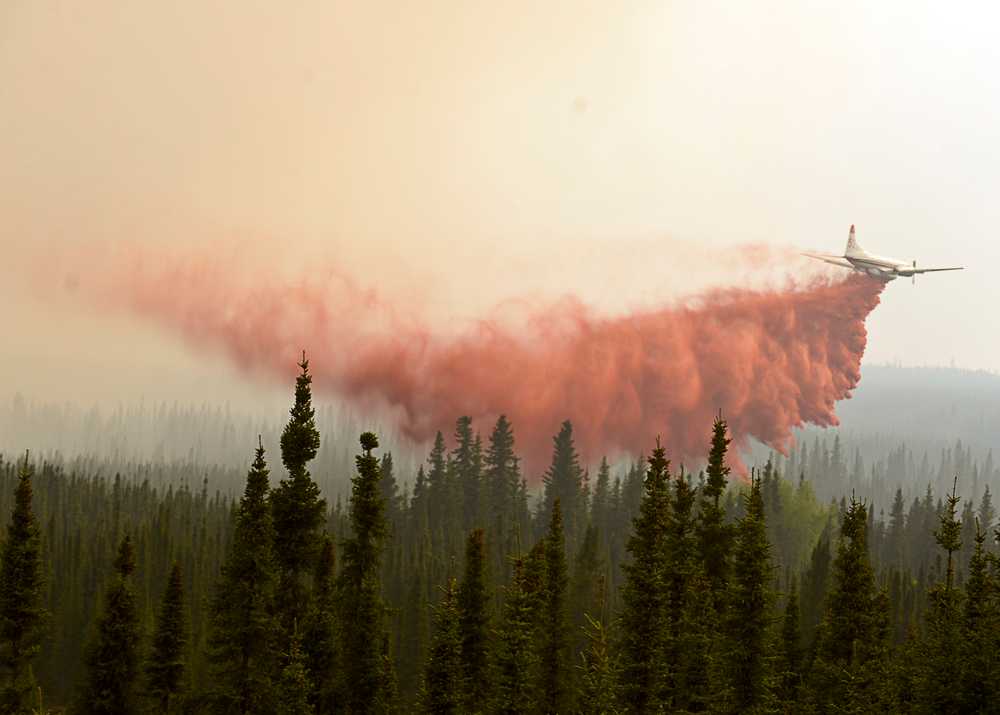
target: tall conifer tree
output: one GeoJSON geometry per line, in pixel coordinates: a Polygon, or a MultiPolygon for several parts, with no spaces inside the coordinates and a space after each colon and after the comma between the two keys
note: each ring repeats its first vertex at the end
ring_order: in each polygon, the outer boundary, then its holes
{"type": "Polygon", "coordinates": [[[435,609],[434,629],[421,697],[421,708],[424,712],[435,715],[446,715],[474,710],[464,710],[463,685],[463,656],[458,589],[454,579],[449,579],[441,601],[435,609]]]}
{"type": "Polygon", "coordinates": [[[574,442],[572,422],[565,420],[559,432],[553,439],[553,449],[551,465],[543,477],[544,491],[539,517],[538,532],[543,534],[551,519],[555,500],[560,501],[566,536],[570,543],[575,545],[586,518],[585,505],[581,497],[583,481],[583,470],[580,465],[574,442]]]}
{"type": "Polygon", "coordinates": [[[512,582],[506,587],[502,622],[497,634],[496,649],[494,654],[495,688],[492,712],[512,715],[533,712],[536,702],[533,680],[537,665],[537,655],[534,647],[535,633],[535,617],[532,604],[532,595],[527,588],[525,562],[520,556],[514,561],[512,582]]]}
{"type": "Polygon", "coordinates": [[[768,542],[760,477],[752,478],[750,492],[746,497],[746,511],[737,524],[731,584],[732,594],[728,628],[731,645],[729,661],[732,672],[733,701],[737,711],[744,712],[759,709],[767,703],[769,692],[769,673],[768,632],[772,599],[770,591],[771,572],[770,547],[768,542]]]}
{"type": "Polygon", "coordinates": [[[138,610],[132,580],[135,569],[135,556],[130,537],[126,535],[121,541],[114,563],[114,574],[111,586],[107,589],[101,614],[97,619],[95,640],[91,644],[86,660],[86,679],[80,695],[77,711],[89,715],[124,715],[137,712],[137,681],[140,670],[140,639],[138,610]]]}
{"type": "Polygon", "coordinates": [[[184,608],[184,595],[180,565],[174,561],[161,604],[152,643],[152,650],[146,666],[147,694],[156,701],[157,711],[165,715],[171,711],[171,704],[181,691],[185,664],[185,651],[187,640],[187,629],[184,608]]]}
{"type": "Polygon", "coordinates": [[[786,703],[792,703],[796,701],[801,678],[801,671],[802,655],[798,590],[796,581],[792,579],[787,597],[782,621],[781,642],[781,665],[782,671],[780,692],[786,703]]]}
{"type": "Polygon", "coordinates": [[[541,636],[541,679],[539,689],[541,697],[540,709],[546,713],[563,713],[572,711],[572,697],[570,653],[569,615],[567,602],[568,580],[561,504],[558,497],[554,503],[548,532],[545,541],[546,587],[541,636]]]}
{"type": "Polygon", "coordinates": [[[472,419],[464,415],[457,420],[455,434],[456,447],[452,453],[452,464],[462,505],[462,528],[467,531],[475,524],[480,523],[479,512],[481,495],[482,467],[482,458],[476,435],[472,428],[472,419]]]}
{"type": "Polygon", "coordinates": [[[621,712],[618,700],[619,676],[619,665],[606,627],[601,621],[585,614],[586,622],[585,633],[588,645],[581,655],[581,664],[577,666],[580,671],[580,684],[578,702],[579,711],[585,715],[616,715],[621,712]]]}
{"type": "Polygon", "coordinates": [[[244,493],[235,515],[232,541],[211,606],[210,656],[215,692],[215,700],[220,710],[228,712],[265,714],[274,710],[274,694],[279,666],[276,656],[278,628],[274,614],[277,583],[277,567],[274,551],[275,534],[268,497],[269,475],[263,446],[259,443],[253,463],[248,473],[244,493]]]}
{"type": "Polygon", "coordinates": [[[921,705],[931,712],[949,713],[960,712],[962,695],[958,688],[962,681],[962,659],[955,656],[961,651],[962,637],[962,595],[955,585],[956,554],[960,551],[962,524],[957,515],[957,508],[961,498],[957,496],[957,477],[953,487],[939,516],[939,527],[933,534],[940,548],[946,552],[947,557],[944,581],[935,585],[929,592],[922,656],[923,674],[921,679],[920,697],[921,705]]]}
{"type": "Polygon", "coordinates": [[[621,593],[622,605],[620,643],[622,678],[621,703],[630,712],[655,712],[660,707],[665,669],[665,642],[668,630],[665,620],[667,601],[665,581],[667,557],[667,525],[671,510],[669,465],[664,450],[658,443],[648,461],[648,467],[643,485],[644,493],[627,547],[632,561],[623,565],[625,580],[621,593]]]}
{"type": "Polygon", "coordinates": [[[887,614],[884,595],[877,591],[867,543],[867,510],[865,505],[852,497],[844,513],[836,554],[832,566],[832,584],[826,599],[826,614],[819,630],[816,656],[810,674],[810,697],[814,706],[823,711],[836,707],[854,708],[885,707],[883,700],[886,679],[881,671],[884,665],[887,614]]]}
{"type": "Polygon", "coordinates": [[[311,683],[310,702],[319,713],[336,711],[337,630],[336,626],[337,608],[335,575],[336,569],[334,544],[330,536],[325,536],[317,564],[314,580],[314,595],[303,630],[302,646],[305,664],[311,683]]]}
{"type": "Polygon", "coordinates": [[[487,587],[485,535],[481,528],[470,533],[466,548],[464,577],[457,594],[462,659],[461,663],[465,694],[463,706],[467,712],[479,712],[488,702],[491,688],[488,658],[489,654],[489,593],[487,587]]]}
{"type": "Polygon", "coordinates": [[[388,638],[386,627],[386,610],[382,600],[380,575],[383,544],[387,531],[380,489],[379,461],[371,452],[378,447],[378,440],[372,432],[364,432],[360,439],[362,454],[356,457],[357,473],[352,481],[352,495],[350,504],[351,536],[343,543],[344,566],[340,576],[339,589],[341,604],[341,641],[340,652],[343,656],[343,694],[345,711],[356,714],[382,712],[391,707],[392,694],[386,686],[395,680],[384,648],[388,638]]]}
{"type": "Polygon", "coordinates": [[[522,524],[527,522],[527,515],[520,513],[519,489],[521,478],[518,459],[514,450],[514,436],[512,427],[505,415],[500,415],[489,438],[484,460],[484,483],[488,494],[489,514],[489,526],[493,531],[491,542],[495,577],[507,581],[510,576],[508,554],[515,552],[518,543],[529,535],[520,532],[522,524]]]}
{"type": "Polygon", "coordinates": [[[275,549],[283,598],[282,619],[286,637],[290,637],[296,623],[302,623],[308,610],[310,593],[306,580],[313,572],[315,561],[321,545],[321,532],[326,510],[326,503],[320,496],[319,487],[311,477],[306,465],[315,457],[320,445],[320,438],[315,422],[315,411],[312,405],[309,365],[304,353],[296,381],[295,400],[280,439],[282,460],[288,475],[271,494],[275,539],[275,549]]]}
{"type": "Polygon", "coordinates": [[[317,711],[309,701],[310,684],[303,651],[298,633],[293,631],[276,689],[275,710],[275,715],[311,715],[317,711]]]}
{"type": "Polygon", "coordinates": [[[18,474],[18,484],[15,491],[14,508],[0,555],[0,662],[3,668],[3,684],[0,693],[0,702],[3,712],[16,713],[27,712],[34,701],[35,684],[31,664],[39,649],[46,613],[42,604],[42,577],[39,529],[32,505],[33,494],[32,483],[33,472],[26,453],[18,474]]]}
{"type": "Polygon", "coordinates": [[[704,564],[704,570],[711,587],[715,608],[721,611],[725,607],[724,601],[730,565],[730,551],[732,547],[732,529],[725,521],[725,511],[719,500],[725,491],[730,470],[726,463],[726,454],[731,440],[728,436],[728,426],[719,414],[714,423],[713,433],[706,471],[706,478],[699,507],[698,533],[701,556],[704,564]]]}

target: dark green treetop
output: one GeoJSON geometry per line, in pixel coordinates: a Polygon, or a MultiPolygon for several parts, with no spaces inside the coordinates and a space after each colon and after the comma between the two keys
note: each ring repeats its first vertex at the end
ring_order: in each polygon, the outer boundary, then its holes
{"type": "Polygon", "coordinates": [[[235,514],[232,540],[211,605],[210,656],[216,691],[215,699],[221,709],[243,713],[263,713],[272,710],[279,665],[276,656],[278,626],[275,616],[275,598],[278,577],[274,549],[275,533],[269,501],[269,475],[263,446],[259,443],[252,466],[248,472],[244,492],[235,514]]]}
{"type": "Polygon", "coordinates": [[[115,715],[136,712],[138,708],[137,697],[137,681],[140,670],[140,635],[138,610],[131,580],[136,565],[134,551],[130,538],[127,534],[121,541],[114,562],[115,575],[106,593],[102,612],[97,620],[95,637],[90,646],[86,660],[86,677],[78,703],[78,713],[115,715]]]}

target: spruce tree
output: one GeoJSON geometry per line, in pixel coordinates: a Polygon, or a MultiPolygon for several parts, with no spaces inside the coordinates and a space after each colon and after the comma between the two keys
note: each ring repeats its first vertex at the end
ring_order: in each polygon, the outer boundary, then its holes
{"type": "Polygon", "coordinates": [[[591,523],[596,531],[596,535],[601,542],[606,542],[611,535],[611,488],[610,467],[606,458],[602,458],[599,468],[591,503],[591,523]]]}
{"type": "Polygon", "coordinates": [[[769,702],[769,671],[768,633],[772,597],[770,591],[771,572],[770,547],[768,542],[760,477],[752,478],[749,494],[745,498],[746,505],[745,514],[737,523],[731,583],[731,603],[727,629],[731,644],[729,657],[733,703],[737,710],[743,712],[759,709],[769,702]]]}
{"type": "Polygon", "coordinates": [[[711,624],[704,615],[713,608],[709,585],[697,556],[697,544],[693,511],[695,494],[682,470],[673,481],[673,496],[666,526],[666,565],[664,581],[666,593],[666,612],[665,665],[670,676],[666,679],[665,699],[669,707],[680,710],[696,710],[707,707],[709,667],[708,647],[712,640],[706,630],[711,624]]]}
{"type": "Polygon", "coordinates": [[[276,656],[278,628],[274,613],[277,582],[277,567],[274,551],[275,534],[268,497],[269,475],[263,446],[259,443],[253,463],[248,473],[244,493],[234,517],[233,537],[211,605],[211,619],[209,641],[215,702],[220,711],[264,714],[274,711],[274,694],[279,666],[276,656]]]}
{"type": "Polygon", "coordinates": [[[337,630],[336,626],[337,608],[335,575],[336,571],[334,543],[329,536],[325,536],[316,568],[314,579],[314,595],[303,631],[303,649],[306,667],[311,683],[310,702],[318,712],[333,712],[336,708],[336,688],[337,630]]]}
{"type": "Polygon", "coordinates": [[[42,604],[43,579],[41,565],[39,528],[32,507],[33,492],[32,483],[33,472],[26,453],[18,474],[18,483],[15,491],[14,508],[0,555],[0,662],[3,668],[2,690],[0,690],[0,708],[3,712],[16,713],[28,712],[34,700],[35,683],[31,663],[38,652],[44,624],[47,616],[42,604]]]}
{"type": "Polygon", "coordinates": [[[152,642],[152,650],[146,666],[146,692],[156,703],[157,711],[164,714],[171,712],[171,704],[182,690],[182,679],[185,667],[185,653],[187,638],[184,599],[181,571],[180,565],[174,561],[161,604],[152,642]]]}
{"type": "Polygon", "coordinates": [[[579,711],[584,715],[616,715],[622,712],[618,702],[619,674],[618,660],[614,652],[607,629],[601,621],[585,613],[586,625],[584,631],[588,645],[581,654],[581,664],[577,666],[580,673],[580,682],[578,702],[579,711]]]}
{"type": "Polygon", "coordinates": [[[572,689],[571,685],[569,619],[567,598],[568,582],[561,504],[558,498],[554,501],[548,533],[545,540],[546,587],[544,599],[540,657],[541,667],[539,691],[541,697],[540,710],[545,713],[562,713],[572,711],[572,689]]]}
{"type": "MultiPolygon", "coordinates": [[[[448,472],[448,459],[443,435],[438,431],[436,435],[428,460],[427,483],[429,524],[438,531],[449,523],[452,498],[450,482],[448,472]]],[[[444,537],[440,536],[434,542],[439,545],[444,537]]]]}
{"type": "Polygon", "coordinates": [[[877,591],[867,543],[867,510],[865,505],[852,498],[844,513],[837,550],[832,566],[832,586],[826,598],[826,614],[819,630],[816,654],[810,676],[810,698],[814,706],[825,711],[835,708],[857,709],[866,707],[885,708],[886,686],[885,658],[888,633],[885,593],[877,591]]]}
{"type": "Polygon", "coordinates": [[[130,537],[126,535],[121,541],[114,563],[114,576],[105,596],[103,608],[96,624],[96,634],[87,653],[85,682],[80,694],[77,711],[91,715],[124,715],[138,711],[136,680],[140,672],[140,639],[138,610],[132,580],[135,569],[135,556],[130,537]]]}
{"type": "MultiPolygon", "coordinates": [[[[391,451],[382,456],[380,463],[380,490],[385,505],[386,521],[394,530],[398,527],[401,517],[401,498],[399,492],[399,487],[395,475],[394,463],[391,451]]],[[[399,534],[394,534],[398,539],[399,534]]]]}
{"type": "Polygon", "coordinates": [[[315,422],[315,411],[312,405],[309,364],[303,353],[295,389],[295,400],[290,412],[290,418],[283,430],[280,441],[282,460],[288,475],[271,494],[275,539],[275,554],[279,568],[280,586],[283,597],[282,620],[287,639],[290,635],[296,622],[302,622],[308,610],[310,593],[305,579],[312,574],[321,543],[321,531],[326,511],[326,503],[320,496],[319,487],[311,477],[306,465],[315,457],[320,445],[320,438],[315,422]]]}
{"type": "Polygon", "coordinates": [[[489,595],[487,587],[485,535],[481,528],[470,533],[466,548],[464,577],[457,595],[461,641],[461,666],[464,683],[464,695],[463,706],[466,712],[478,712],[487,704],[490,696],[489,643],[489,595]]]}
{"type": "Polygon", "coordinates": [[[989,564],[990,559],[985,547],[986,536],[977,520],[974,549],[965,586],[966,595],[963,612],[961,661],[963,674],[959,689],[962,712],[973,713],[988,712],[998,694],[997,690],[999,670],[996,644],[1000,636],[1000,623],[997,605],[997,584],[989,564]]]}
{"type": "Polygon", "coordinates": [[[513,563],[513,578],[510,585],[506,587],[502,621],[496,637],[496,649],[494,655],[494,678],[495,686],[493,706],[491,712],[512,715],[533,712],[536,702],[533,684],[537,663],[537,656],[534,645],[535,637],[535,617],[532,604],[532,595],[526,587],[526,572],[524,559],[518,557],[513,563]]]}
{"type": "Polygon", "coordinates": [[[352,480],[352,495],[350,504],[351,536],[342,545],[344,564],[339,581],[339,595],[341,603],[341,643],[344,709],[351,713],[381,713],[391,706],[392,693],[386,687],[395,680],[387,653],[386,609],[381,596],[381,558],[387,530],[379,485],[380,479],[378,459],[371,452],[378,447],[378,440],[372,432],[364,432],[360,439],[362,454],[356,457],[357,474],[352,480]]]}
{"type": "Polygon", "coordinates": [[[934,533],[935,541],[948,554],[944,582],[936,584],[928,595],[928,605],[923,643],[923,673],[920,683],[920,706],[928,712],[945,713],[960,712],[962,694],[957,690],[962,681],[962,661],[958,656],[961,650],[962,638],[962,594],[955,586],[955,555],[961,548],[961,523],[957,517],[957,509],[960,499],[957,495],[957,477],[952,490],[948,496],[945,507],[939,515],[939,527],[934,533]]]}
{"type": "Polygon", "coordinates": [[[705,573],[710,583],[715,609],[723,611],[730,563],[730,551],[732,547],[732,529],[725,521],[725,512],[720,500],[726,488],[730,469],[726,464],[726,454],[731,440],[728,436],[728,425],[719,415],[713,425],[713,433],[706,471],[706,479],[699,506],[698,525],[699,546],[705,573]]]}
{"type": "Polygon", "coordinates": [[[668,630],[664,618],[668,606],[665,583],[667,556],[667,525],[671,510],[669,463],[658,440],[657,445],[649,459],[638,516],[634,519],[633,532],[626,546],[632,560],[622,566],[626,578],[621,590],[622,609],[620,625],[620,645],[622,676],[621,701],[623,708],[631,712],[654,712],[660,707],[665,669],[665,642],[668,630]]]}
{"type": "Polygon", "coordinates": [[[472,419],[464,415],[457,420],[455,434],[456,447],[452,453],[452,465],[458,489],[461,495],[463,530],[469,530],[472,525],[480,523],[481,475],[482,460],[477,441],[477,437],[472,428],[472,419]]]}
{"type": "Polygon", "coordinates": [[[512,427],[505,415],[500,415],[490,435],[484,459],[484,477],[490,508],[490,525],[494,534],[494,561],[497,576],[510,577],[506,554],[513,552],[520,538],[527,538],[527,534],[518,533],[522,521],[518,512],[518,494],[521,477],[519,469],[519,461],[514,450],[514,436],[512,427]]]}
{"type": "Polygon", "coordinates": [[[435,610],[434,631],[420,699],[422,712],[436,715],[475,711],[462,709],[466,701],[463,697],[463,655],[458,590],[454,579],[450,579],[444,590],[443,597],[435,610]]]}
{"type": "Polygon", "coordinates": [[[568,420],[563,422],[559,432],[553,439],[553,451],[551,465],[543,477],[544,491],[539,517],[538,532],[542,534],[551,520],[554,502],[559,499],[565,525],[565,532],[570,543],[575,545],[585,519],[585,504],[581,497],[583,478],[583,473],[575,447],[572,423],[568,420]]]}
{"type": "Polygon", "coordinates": [[[274,711],[276,715],[311,715],[317,711],[309,701],[310,683],[305,662],[305,658],[297,632],[293,631],[277,685],[274,711]]]}
{"type": "Polygon", "coordinates": [[[580,653],[587,644],[586,628],[588,624],[587,615],[600,619],[604,617],[602,611],[605,598],[603,591],[606,581],[603,574],[604,563],[599,554],[599,539],[597,527],[591,524],[585,532],[583,542],[575,560],[571,582],[571,613],[574,637],[574,652],[580,653]]]}
{"type": "Polygon", "coordinates": [[[786,704],[795,703],[801,679],[802,650],[801,641],[799,601],[797,583],[792,579],[785,605],[781,634],[781,670],[780,691],[786,704]]]}

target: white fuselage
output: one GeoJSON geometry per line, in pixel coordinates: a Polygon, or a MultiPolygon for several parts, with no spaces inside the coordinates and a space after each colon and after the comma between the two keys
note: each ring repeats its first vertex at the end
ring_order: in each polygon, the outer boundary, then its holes
{"type": "Polygon", "coordinates": [[[913,267],[911,263],[872,254],[862,251],[843,256],[853,266],[854,270],[888,281],[893,280],[900,276],[913,276],[913,267]]]}

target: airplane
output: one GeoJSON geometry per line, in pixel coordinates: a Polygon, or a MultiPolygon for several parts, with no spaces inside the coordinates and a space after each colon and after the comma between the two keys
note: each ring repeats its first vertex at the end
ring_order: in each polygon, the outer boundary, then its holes
{"type": "Polygon", "coordinates": [[[932,272],[963,270],[965,267],[918,268],[915,259],[911,263],[868,253],[858,244],[855,237],[855,227],[852,223],[844,256],[806,252],[803,255],[835,265],[851,269],[858,272],[863,273],[887,282],[894,280],[898,277],[912,277],[914,283],[917,274],[932,272]]]}

